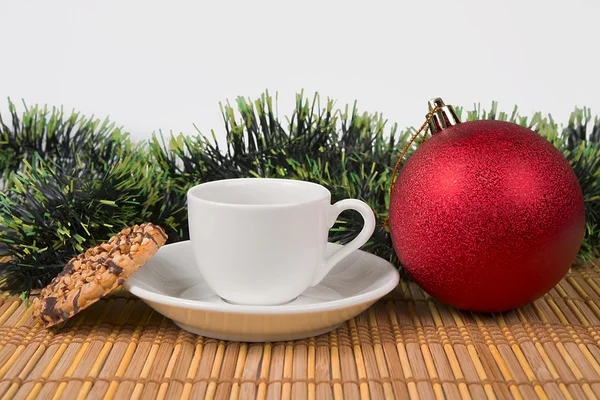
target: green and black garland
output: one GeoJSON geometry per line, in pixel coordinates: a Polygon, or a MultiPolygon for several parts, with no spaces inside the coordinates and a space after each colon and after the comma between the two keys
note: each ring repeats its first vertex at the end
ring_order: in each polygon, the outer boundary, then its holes
{"type": "MultiPolygon", "coordinates": [[[[227,142],[222,149],[215,137],[153,134],[149,141],[135,142],[120,128],[111,123],[54,108],[27,107],[20,118],[13,103],[9,102],[10,121],[0,118],[0,254],[0,289],[28,296],[32,290],[45,286],[63,267],[68,260],[91,246],[106,240],[125,226],[150,221],[163,226],[169,235],[169,243],[188,239],[185,194],[190,187],[201,182],[236,177],[280,177],[317,182],[331,189],[333,202],[347,197],[365,200],[375,211],[380,226],[364,248],[399,265],[394,253],[388,231],[382,224],[387,216],[392,168],[415,128],[399,129],[397,124],[389,125],[380,114],[359,113],[356,106],[337,109],[329,98],[323,105],[317,95],[311,100],[297,94],[295,108],[287,118],[280,119],[274,110],[273,98],[267,92],[255,101],[239,97],[235,108],[228,103],[221,106],[227,142]]],[[[494,102],[490,111],[457,109],[463,120],[488,119],[508,120],[529,127],[545,137],[561,150],[574,168],[584,193],[587,216],[587,231],[579,256],[583,262],[600,257],[600,119],[592,117],[589,109],[575,109],[566,127],[559,126],[551,117],[536,113],[530,118],[519,116],[516,108],[509,114],[498,111],[494,102]]],[[[344,213],[330,232],[330,241],[344,243],[353,238],[363,223],[356,213],[344,213]]]]}

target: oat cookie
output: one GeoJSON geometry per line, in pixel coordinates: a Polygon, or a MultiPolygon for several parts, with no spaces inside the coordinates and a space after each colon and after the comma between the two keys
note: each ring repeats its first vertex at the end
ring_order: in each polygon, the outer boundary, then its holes
{"type": "Polygon", "coordinates": [[[167,236],[162,228],[150,222],[123,229],[118,235],[112,237],[108,242],[87,250],[83,253],[70,260],[61,273],[53,279],[51,283],[42,290],[40,297],[33,298],[33,316],[41,320],[47,328],[66,320],[112,291],[120,285],[132,274],[150,259],[166,241],[167,236]]]}

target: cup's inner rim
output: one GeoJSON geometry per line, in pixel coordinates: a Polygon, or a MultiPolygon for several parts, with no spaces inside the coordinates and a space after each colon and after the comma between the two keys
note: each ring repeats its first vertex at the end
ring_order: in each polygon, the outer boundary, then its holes
{"type": "Polygon", "coordinates": [[[227,206],[248,207],[271,207],[297,205],[309,203],[330,198],[331,195],[328,189],[316,183],[301,180],[272,178],[235,178],[207,182],[199,184],[189,189],[188,196],[196,200],[209,203],[227,206]],[[292,199],[288,195],[286,201],[279,201],[266,203],[258,202],[259,203],[247,202],[231,201],[232,195],[227,193],[227,188],[231,188],[242,187],[246,190],[253,187],[260,188],[269,188],[275,191],[284,187],[293,188],[300,195],[292,199]],[[215,197],[215,190],[224,190],[219,195],[215,197]]]}

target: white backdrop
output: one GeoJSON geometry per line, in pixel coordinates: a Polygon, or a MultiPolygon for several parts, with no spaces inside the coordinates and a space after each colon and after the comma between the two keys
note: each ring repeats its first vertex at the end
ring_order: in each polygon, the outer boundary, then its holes
{"type": "Polygon", "coordinates": [[[206,134],[214,128],[218,136],[224,132],[217,102],[241,95],[254,98],[267,89],[272,93],[279,92],[280,116],[291,110],[295,94],[302,89],[335,99],[340,106],[357,100],[361,111],[379,112],[402,127],[421,124],[429,98],[440,96],[450,103],[470,107],[476,102],[487,108],[496,99],[503,110],[511,110],[516,103],[524,116],[539,111],[552,114],[555,119],[564,123],[575,106],[589,105],[593,113],[600,114],[599,30],[600,4],[597,0],[541,1],[328,1],[324,0],[282,1],[132,1],[115,0],[81,1],[0,1],[0,36],[3,40],[0,67],[0,110],[5,111],[8,96],[16,102],[56,105],[113,120],[138,138],[148,137],[153,131],[194,133],[193,122],[206,134]]]}

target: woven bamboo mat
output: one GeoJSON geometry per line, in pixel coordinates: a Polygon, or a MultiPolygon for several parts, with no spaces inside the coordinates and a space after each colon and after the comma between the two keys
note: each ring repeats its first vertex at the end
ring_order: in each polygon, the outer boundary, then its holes
{"type": "Polygon", "coordinates": [[[575,398],[600,398],[600,273],[597,268],[574,268],[560,284],[542,299],[521,309],[497,315],[472,314],[449,308],[431,299],[415,286],[403,284],[367,311],[329,334],[292,342],[257,344],[226,342],[198,336],[183,331],[125,291],[121,291],[82,312],[57,331],[43,329],[32,320],[30,310],[17,298],[4,297],[0,304],[0,397],[24,399],[129,399],[148,398],[287,399],[474,398],[575,398]]]}

